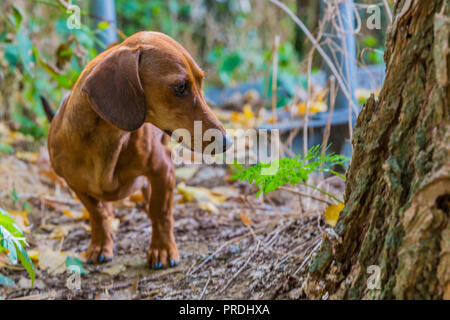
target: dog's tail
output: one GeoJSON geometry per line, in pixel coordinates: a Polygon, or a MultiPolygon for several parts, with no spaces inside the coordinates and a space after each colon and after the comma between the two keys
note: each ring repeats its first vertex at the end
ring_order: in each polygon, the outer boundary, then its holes
{"type": "Polygon", "coordinates": [[[46,98],[41,95],[40,98],[43,108],[49,122],[51,122],[55,115],[55,112],[54,112],[46,98]]]}

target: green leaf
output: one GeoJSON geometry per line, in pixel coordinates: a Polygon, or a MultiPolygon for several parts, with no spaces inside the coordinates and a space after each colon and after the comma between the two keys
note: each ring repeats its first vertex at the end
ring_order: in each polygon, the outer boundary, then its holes
{"type": "Polygon", "coordinates": [[[79,258],[75,257],[68,256],[65,262],[67,267],[74,273],[73,268],[70,267],[75,267],[79,269],[80,274],[87,274],[88,272],[87,270],[83,268],[83,263],[79,258]]]}
{"type": "Polygon", "coordinates": [[[16,26],[16,30],[17,32],[20,28],[23,17],[22,13],[20,9],[14,5],[12,5],[13,14],[15,26],[16,26]]]}
{"type": "Polygon", "coordinates": [[[21,59],[22,64],[26,72],[31,73],[31,67],[32,57],[33,53],[31,40],[22,31],[19,31],[17,37],[18,47],[19,51],[19,55],[21,59]]]}
{"type": "Polygon", "coordinates": [[[19,259],[22,265],[26,270],[29,274],[32,281],[32,285],[34,285],[35,277],[35,269],[33,264],[25,248],[20,245],[15,244],[18,254],[19,259]]]}
{"type": "Polygon", "coordinates": [[[7,44],[9,45],[5,45],[5,58],[8,62],[10,66],[10,71],[14,71],[14,70],[17,65],[19,61],[18,55],[19,57],[19,51],[17,46],[12,44],[7,44]]]}
{"type": "Polygon", "coordinates": [[[20,198],[20,196],[18,194],[16,189],[14,187],[11,194],[11,195],[13,199],[13,204],[15,204],[20,198]]]}
{"type": "Polygon", "coordinates": [[[364,38],[363,41],[365,47],[369,47],[373,48],[377,46],[378,44],[378,39],[372,36],[368,36],[364,38]]]}
{"type": "Polygon", "coordinates": [[[4,249],[8,250],[8,257],[14,265],[19,260],[23,266],[29,274],[32,280],[32,284],[34,284],[35,277],[35,273],[34,266],[25,249],[25,247],[27,244],[25,240],[22,232],[17,226],[12,218],[7,212],[0,208],[0,249],[4,250],[4,249]]]}
{"type": "MultiPolygon", "coordinates": [[[[16,225],[14,220],[7,212],[0,208],[0,226],[1,226],[6,229],[9,233],[11,233],[13,237],[18,238],[23,238],[24,236],[22,232],[17,225],[16,225]]],[[[1,237],[1,235],[0,234],[0,239],[4,239],[6,237],[1,237]]]]}
{"type": "MultiPolygon", "coordinates": [[[[262,163],[252,166],[247,169],[239,168],[237,173],[231,179],[238,179],[243,181],[247,180],[249,183],[259,187],[258,195],[263,192],[266,194],[274,191],[280,187],[287,184],[295,185],[296,184],[302,184],[306,185],[309,175],[313,172],[321,171],[330,172],[341,177],[345,177],[331,169],[333,166],[345,164],[348,159],[343,156],[332,154],[326,154],[327,148],[321,154],[321,145],[316,145],[310,149],[305,157],[298,156],[293,158],[287,158],[277,159],[272,162],[274,168],[279,168],[274,174],[266,175],[262,174],[262,169],[268,168],[272,165],[268,163],[262,163]]],[[[313,187],[308,185],[308,187],[313,187]]]]}
{"type": "Polygon", "coordinates": [[[241,56],[238,52],[233,52],[225,58],[221,66],[220,67],[220,71],[224,71],[225,72],[230,73],[235,69],[241,64],[243,60],[241,56]]]}
{"type": "Polygon", "coordinates": [[[14,153],[14,148],[8,145],[2,144],[0,142],[0,153],[7,153],[9,154],[14,153]]]}
{"type": "Polygon", "coordinates": [[[14,264],[16,264],[18,260],[16,248],[13,241],[12,241],[10,237],[6,238],[7,236],[8,235],[8,231],[1,226],[0,227],[0,236],[1,236],[6,239],[3,239],[0,241],[3,248],[4,248],[9,251],[8,252],[8,257],[10,261],[14,264]]]}
{"type": "MultiPolygon", "coordinates": [[[[11,279],[5,276],[0,273],[0,285],[5,287],[9,287],[12,288],[14,284],[14,281],[11,279]]],[[[2,300],[2,297],[0,297],[0,300],[2,300]]]]}
{"type": "Polygon", "coordinates": [[[104,30],[108,28],[109,28],[110,25],[108,21],[102,21],[97,24],[97,29],[100,30],[104,30]]]}

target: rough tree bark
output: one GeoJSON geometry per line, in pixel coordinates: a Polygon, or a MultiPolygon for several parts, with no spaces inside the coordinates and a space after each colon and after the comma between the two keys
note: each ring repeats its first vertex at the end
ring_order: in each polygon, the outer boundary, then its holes
{"type": "Polygon", "coordinates": [[[353,141],[354,153],[348,173],[345,197],[346,206],[335,229],[337,237],[324,236],[322,245],[310,264],[306,291],[309,298],[320,298],[327,294],[330,298],[363,299],[450,299],[450,225],[449,221],[450,201],[450,49],[450,0],[401,0],[396,2],[394,22],[388,31],[385,58],[387,69],[386,80],[377,101],[372,97],[364,106],[354,129],[353,141]],[[369,289],[366,283],[372,279],[368,267],[373,265],[378,266],[380,271],[380,289],[369,289]]]}

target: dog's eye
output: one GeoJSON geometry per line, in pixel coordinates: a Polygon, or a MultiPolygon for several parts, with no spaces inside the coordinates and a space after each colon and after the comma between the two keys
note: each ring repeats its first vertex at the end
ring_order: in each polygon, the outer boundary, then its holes
{"type": "Polygon", "coordinates": [[[185,94],[187,85],[186,86],[186,82],[182,82],[175,84],[173,87],[174,90],[176,95],[179,96],[183,96],[185,94]]]}

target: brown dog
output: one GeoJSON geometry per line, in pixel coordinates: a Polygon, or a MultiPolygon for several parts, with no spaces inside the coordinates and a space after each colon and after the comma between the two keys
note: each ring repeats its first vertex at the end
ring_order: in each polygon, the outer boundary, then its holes
{"type": "Polygon", "coordinates": [[[69,96],[64,99],[59,110],[52,121],[48,139],[48,148],[52,165],[57,174],[63,177],[89,211],[92,233],[90,246],[87,253],[89,262],[97,263],[111,260],[113,256],[114,236],[107,220],[113,215],[111,202],[125,198],[140,188],[143,190],[152,224],[152,239],[147,255],[149,266],[155,268],[174,266],[179,258],[173,232],[172,204],[174,183],[174,167],[167,144],[170,139],[163,131],[169,134],[178,128],[185,128],[194,138],[194,121],[202,121],[202,130],[219,129],[225,142],[220,141],[220,145],[229,145],[224,129],[206,103],[202,91],[203,73],[186,50],[169,36],[155,32],[140,32],[125,40],[122,44],[112,47],[91,61],[83,71],[69,96]]]}

